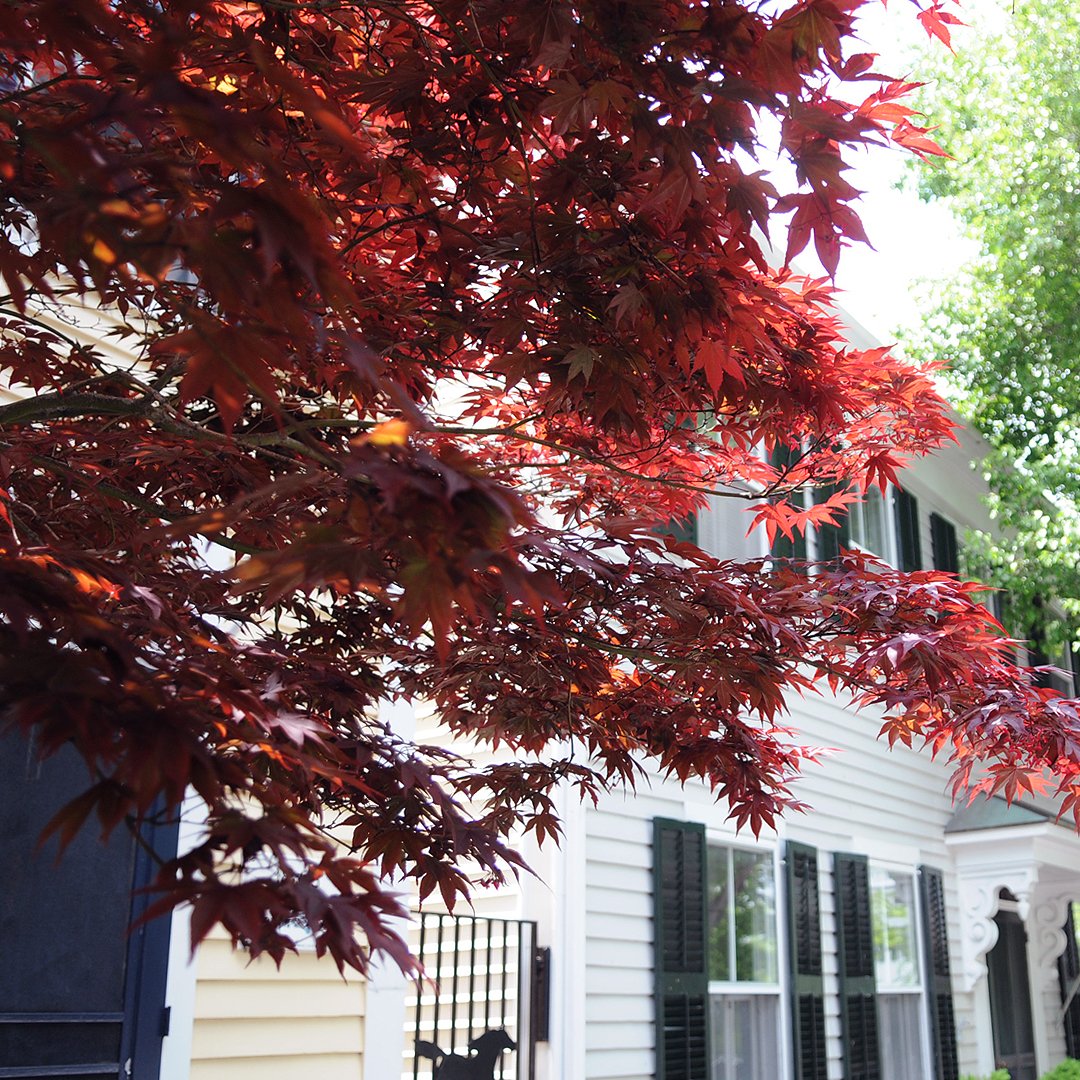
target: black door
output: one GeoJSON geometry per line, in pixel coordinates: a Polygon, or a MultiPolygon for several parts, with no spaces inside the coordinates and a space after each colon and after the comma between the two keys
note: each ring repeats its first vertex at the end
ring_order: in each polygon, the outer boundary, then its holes
{"type": "Polygon", "coordinates": [[[1004,910],[995,915],[999,938],[987,958],[990,999],[996,1066],[1008,1069],[1012,1080],[1037,1080],[1034,1039],[1026,949],[1027,937],[1022,920],[1014,910],[1004,910]]]}
{"type": "MultiPolygon", "coordinates": [[[[75,752],[68,749],[39,765],[24,738],[9,734],[0,740],[0,1078],[34,1078],[157,1080],[165,1020],[164,1001],[169,922],[163,918],[129,935],[128,927],[148,901],[132,892],[149,880],[154,858],[121,827],[103,844],[91,820],[58,861],[55,840],[38,848],[40,831],[57,809],[88,786],[87,769],[75,752]]],[[[143,834],[148,846],[166,857],[175,849],[175,828],[159,828],[143,834]]]]}

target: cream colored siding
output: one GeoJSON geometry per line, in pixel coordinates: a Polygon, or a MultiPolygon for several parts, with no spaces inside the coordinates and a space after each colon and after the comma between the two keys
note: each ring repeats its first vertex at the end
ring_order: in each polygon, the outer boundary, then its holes
{"type": "Polygon", "coordinates": [[[364,985],[357,975],[345,982],[330,957],[319,959],[310,951],[286,957],[280,970],[266,957],[249,963],[244,955],[233,951],[227,941],[214,937],[203,944],[198,955],[191,1080],[295,1080],[317,1077],[321,1080],[362,1080],[364,985]]]}

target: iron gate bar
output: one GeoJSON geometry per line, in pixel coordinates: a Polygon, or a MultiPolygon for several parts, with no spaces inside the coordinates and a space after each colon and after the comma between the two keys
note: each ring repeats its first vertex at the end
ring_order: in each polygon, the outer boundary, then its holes
{"type": "MultiPolygon", "coordinates": [[[[507,998],[508,938],[508,920],[502,919],[502,937],[501,941],[503,961],[501,965],[502,975],[501,995],[505,1011],[505,1005],[507,998]]],[[[499,1072],[500,1080],[505,1077],[505,1055],[501,1055],[499,1059],[499,1072]]],[[[516,1032],[520,1047],[520,1023],[518,1023],[516,1032]]],[[[521,1072],[517,1068],[515,1072],[521,1072]]]]}
{"type": "MultiPolygon", "coordinates": [[[[451,1001],[451,1053],[457,1053],[457,1008],[458,986],[458,956],[460,941],[461,919],[454,919],[454,946],[452,956],[451,1001]]],[[[466,1044],[466,1053],[468,1049],[466,1044]]]]}
{"type": "MultiPolygon", "coordinates": [[[[418,1080],[419,1072],[419,1055],[415,1049],[419,1040],[421,1027],[422,1011],[419,1006],[420,986],[419,980],[424,976],[418,976],[418,1001],[416,1013],[413,1049],[413,1079],[418,1080]]],[[[422,957],[424,952],[426,925],[422,917],[420,923],[420,933],[418,955],[422,957]]]]}
{"type": "Polygon", "coordinates": [[[485,974],[484,1025],[486,1029],[490,1021],[491,983],[492,957],[492,941],[491,926],[489,922],[485,936],[486,942],[486,957],[485,974]]]}
{"type": "Polygon", "coordinates": [[[415,1014],[407,1028],[413,1035],[412,1080],[435,1076],[451,1054],[471,1061],[475,1052],[470,1043],[485,1032],[503,1030],[517,1042],[514,1050],[490,1061],[499,1080],[531,1080],[535,1076],[537,1028],[534,1017],[537,1007],[537,927],[534,921],[433,912],[419,914],[419,958],[425,969],[425,977],[416,983],[415,1014]],[[477,962],[484,964],[483,981],[478,978],[477,962]],[[417,1042],[424,1045],[424,1053],[416,1053],[417,1042]],[[510,980],[510,965],[515,967],[515,980],[510,980]],[[442,1000],[447,992],[450,996],[449,1008],[442,1000]],[[446,923],[453,919],[453,936],[446,923]],[[481,986],[484,994],[483,1004],[478,998],[481,986]],[[431,1065],[421,1061],[431,1057],[431,1065]]]}
{"type": "MultiPolygon", "coordinates": [[[[475,989],[474,985],[475,977],[476,951],[476,935],[475,930],[470,936],[469,992],[468,1027],[471,1034],[473,1027],[475,995],[475,989]]],[[[485,1019],[485,1029],[487,1027],[485,1019]]]]}
{"type": "Polygon", "coordinates": [[[441,994],[439,990],[441,983],[441,973],[444,925],[444,916],[440,914],[438,918],[436,953],[435,962],[435,983],[436,989],[434,1005],[433,1030],[437,1033],[439,1028],[439,1014],[441,994]]]}
{"type": "Polygon", "coordinates": [[[525,1048],[531,1043],[531,1036],[526,1043],[523,1035],[524,1029],[523,1025],[524,1019],[523,1007],[524,999],[522,991],[522,978],[525,965],[522,963],[524,934],[525,930],[524,924],[518,923],[518,970],[517,975],[518,987],[516,995],[517,1012],[516,1021],[516,1030],[518,1045],[519,1062],[521,1054],[527,1052],[525,1048]]]}

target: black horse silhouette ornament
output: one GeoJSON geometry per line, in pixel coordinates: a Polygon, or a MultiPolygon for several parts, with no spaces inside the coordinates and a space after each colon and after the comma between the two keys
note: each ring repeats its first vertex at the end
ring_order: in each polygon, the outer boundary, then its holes
{"type": "Polygon", "coordinates": [[[433,1080],[494,1080],[494,1069],[500,1054],[507,1050],[516,1050],[516,1044],[504,1029],[486,1031],[469,1042],[470,1056],[444,1053],[435,1043],[416,1039],[415,1046],[417,1056],[430,1058],[433,1063],[433,1080]]]}

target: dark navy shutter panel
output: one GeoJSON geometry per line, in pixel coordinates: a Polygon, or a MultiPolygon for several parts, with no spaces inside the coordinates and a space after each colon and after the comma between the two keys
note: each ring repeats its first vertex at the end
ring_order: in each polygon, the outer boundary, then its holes
{"type": "Polygon", "coordinates": [[[958,1080],[958,1065],[952,991],[949,964],[948,937],[942,871],[922,865],[919,869],[920,894],[924,937],[925,981],[932,1042],[933,1080],[958,1080]]]}
{"type": "Polygon", "coordinates": [[[795,1080],[826,1080],[827,1076],[818,867],[818,857],[815,848],[790,842],[785,845],[785,865],[788,908],[792,999],[792,1015],[795,1080]]]}
{"type": "Polygon", "coordinates": [[[1077,944],[1075,922],[1075,904],[1069,904],[1063,929],[1066,937],[1066,948],[1058,960],[1058,967],[1062,1004],[1065,1010],[1063,1015],[1065,1040],[1068,1057],[1073,1058],[1080,1058],[1080,990],[1077,986],[1080,975],[1080,955],[1077,944]]]}
{"type": "Polygon", "coordinates": [[[704,825],[657,818],[654,822],[653,860],[656,999],[656,1080],[709,1080],[707,936],[706,925],[706,845],[704,825]]]}
{"type": "MultiPolygon", "coordinates": [[[[820,561],[830,561],[838,558],[842,549],[850,548],[851,544],[849,519],[846,511],[836,513],[838,525],[820,524],[815,526],[817,539],[817,551],[816,558],[820,561]]],[[[826,502],[837,490],[836,486],[830,484],[814,490],[814,503],[819,504],[826,502]]]]}
{"type": "Polygon", "coordinates": [[[70,745],[43,761],[19,732],[0,735],[0,864],[4,869],[0,884],[0,1077],[130,1077],[134,1080],[153,1080],[159,1069],[171,921],[163,916],[130,932],[129,924],[143,914],[153,897],[142,890],[150,884],[159,862],[176,856],[177,822],[146,826],[137,840],[121,826],[103,843],[91,827],[78,834],[59,860],[53,840],[41,850],[36,845],[43,827],[67,799],[86,788],[86,765],[70,745]]]}
{"type": "MultiPolygon", "coordinates": [[[[1007,633],[1011,633],[1011,604],[1009,595],[1005,590],[999,589],[992,593],[990,600],[990,608],[991,612],[1007,633]]],[[[1017,664],[1017,657],[1015,647],[1006,650],[1003,656],[1008,664],[1017,664]]]]}
{"type": "Polygon", "coordinates": [[[998,589],[991,595],[990,608],[994,616],[1008,632],[1011,622],[1011,606],[1008,593],[1002,589],[998,589]]]}
{"type": "Polygon", "coordinates": [[[834,856],[835,899],[838,939],[838,965],[843,1054],[843,1075],[846,1080],[881,1080],[868,864],[865,856],[839,853],[834,856]]]}
{"type": "Polygon", "coordinates": [[[898,541],[899,569],[905,573],[923,569],[917,499],[905,491],[894,488],[894,510],[898,541]]]}
{"type": "Polygon", "coordinates": [[[934,568],[946,572],[959,573],[959,553],[956,529],[951,523],[936,513],[931,513],[930,519],[932,546],[932,556],[934,568]]]}

